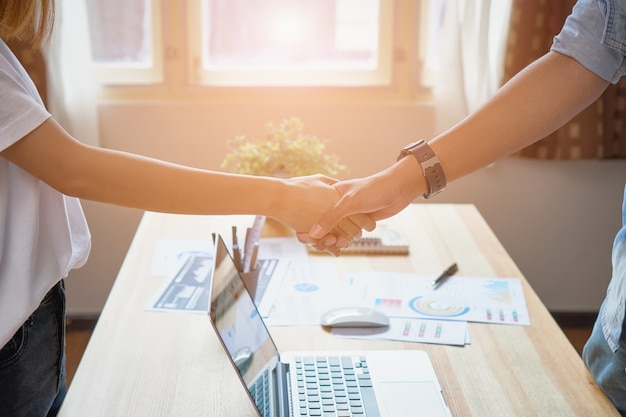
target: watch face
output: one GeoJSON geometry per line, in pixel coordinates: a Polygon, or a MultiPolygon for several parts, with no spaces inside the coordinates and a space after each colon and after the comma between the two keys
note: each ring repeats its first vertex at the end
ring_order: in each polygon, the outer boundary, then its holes
{"type": "Polygon", "coordinates": [[[417,140],[419,141],[412,142],[406,145],[401,151],[397,159],[397,161],[408,155],[413,153],[413,151],[421,146],[426,141],[422,140],[417,140]]]}
{"type": "Polygon", "coordinates": [[[423,140],[418,140],[407,145],[404,149],[409,152],[414,150],[418,148],[423,144],[425,144],[425,141],[423,140]]]}

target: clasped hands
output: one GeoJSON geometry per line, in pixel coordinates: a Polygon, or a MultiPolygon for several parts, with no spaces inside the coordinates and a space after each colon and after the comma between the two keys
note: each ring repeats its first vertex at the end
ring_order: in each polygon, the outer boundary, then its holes
{"type": "Polygon", "coordinates": [[[298,216],[298,222],[283,221],[295,230],[299,241],[312,246],[321,251],[326,251],[336,256],[355,239],[359,238],[363,230],[372,231],[376,226],[376,221],[396,214],[409,204],[416,196],[417,191],[409,188],[401,181],[393,177],[395,171],[388,169],[367,177],[343,181],[339,181],[322,175],[316,175],[304,177],[296,177],[289,180],[299,187],[306,189],[307,196],[304,200],[295,202],[295,206],[291,208],[291,216],[298,216]]]}

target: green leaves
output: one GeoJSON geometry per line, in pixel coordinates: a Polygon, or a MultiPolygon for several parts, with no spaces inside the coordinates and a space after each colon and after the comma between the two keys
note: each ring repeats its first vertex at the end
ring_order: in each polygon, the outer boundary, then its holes
{"type": "Polygon", "coordinates": [[[271,122],[266,124],[266,138],[255,141],[249,141],[244,135],[238,135],[227,142],[229,152],[222,163],[221,167],[235,173],[248,175],[289,177],[315,174],[319,173],[334,177],[347,171],[347,167],[339,162],[339,158],[335,155],[326,155],[325,150],[328,140],[323,140],[314,135],[304,133],[304,125],[297,117],[290,117],[275,125],[271,122]]]}

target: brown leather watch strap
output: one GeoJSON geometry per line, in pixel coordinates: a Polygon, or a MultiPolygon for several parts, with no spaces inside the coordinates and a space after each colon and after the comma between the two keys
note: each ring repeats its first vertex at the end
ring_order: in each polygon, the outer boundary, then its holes
{"type": "Polygon", "coordinates": [[[423,197],[427,199],[432,197],[444,190],[446,185],[446,180],[444,172],[439,160],[425,140],[419,140],[409,144],[402,149],[397,159],[399,160],[410,154],[414,156],[421,166],[425,177],[428,189],[427,190],[423,197]]]}

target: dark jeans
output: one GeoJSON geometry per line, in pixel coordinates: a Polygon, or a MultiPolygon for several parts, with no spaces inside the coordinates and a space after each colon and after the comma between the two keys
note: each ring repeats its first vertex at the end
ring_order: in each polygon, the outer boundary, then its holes
{"type": "Polygon", "coordinates": [[[38,308],[0,351],[0,417],[35,417],[56,416],[66,392],[65,369],[65,293],[63,280],[49,291],[38,308]]]}

